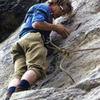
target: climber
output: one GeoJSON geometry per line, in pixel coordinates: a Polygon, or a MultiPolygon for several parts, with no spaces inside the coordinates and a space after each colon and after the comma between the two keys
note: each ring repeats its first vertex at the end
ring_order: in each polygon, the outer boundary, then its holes
{"type": "Polygon", "coordinates": [[[56,24],[58,25],[52,24],[52,18],[56,19],[57,18],[61,16],[70,16],[72,12],[73,8],[70,0],[49,0],[45,3],[40,3],[36,4],[29,9],[25,17],[24,22],[21,29],[19,36],[19,40],[15,43],[13,45],[11,49],[11,57],[14,64],[14,75],[12,79],[9,84],[7,92],[6,99],[4,100],[9,100],[10,96],[11,98],[12,93],[26,90],[37,80],[42,79],[46,74],[46,61],[45,46],[45,42],[48,40],[50,32],[53,30],[57,32],[63,39],[67,38],[69,34],[66,34],[67,32],[66,28],[61,24],[56,24]]]}

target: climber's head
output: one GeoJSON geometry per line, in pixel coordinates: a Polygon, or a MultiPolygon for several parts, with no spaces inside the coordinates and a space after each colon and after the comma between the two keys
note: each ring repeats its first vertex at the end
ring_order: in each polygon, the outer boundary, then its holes
{"type": "Polygon", "coordinates": [[[73,7],[72,8],[71,1],[70,0],[48,0],[46,3],[52,6],[54,5],[56,7],[53,9],[54,10],[54,14],[56,14],[57,12],[59,13],[59,17],[61,15],[62,16],[62,15],[71,15],[73,10],[73,7]],[[57,7],[58,6],[58,7],[57,7]],[[61,14],[60,14],[61,13],[61,14]]]}

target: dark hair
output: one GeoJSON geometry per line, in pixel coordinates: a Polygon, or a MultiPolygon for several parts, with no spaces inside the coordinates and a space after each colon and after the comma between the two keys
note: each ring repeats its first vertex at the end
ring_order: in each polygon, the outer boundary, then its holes
{"type": "Polygon", "coordinates": [[[66,14],[71,15],[72,14],[73,8],[71,4],[71,2],[69,2],[65,4],[68,6],[68,13],[66,14]]]}

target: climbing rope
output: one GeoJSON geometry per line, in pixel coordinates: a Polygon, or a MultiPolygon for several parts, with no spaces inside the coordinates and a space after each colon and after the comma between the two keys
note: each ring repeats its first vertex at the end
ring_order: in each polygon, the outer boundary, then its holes
{"type": "Polygon", "coordinates": [[[63,69],[62,65],[66,57],[71,53],[76,52],[83,51],[96,50],[100,49],[100,48],[95,48],[85,49],[81,49],[77,50],[69,51],[64,48],[60,48],[54,44],[52,42],[48,41],[53,47],[47,45],[48,48],[52,49],[57,50],[65,54],[65,55],[60,64],[60,69],[63,71],[72,79],[73,83],[75,83],[74,79],[73,79],[69,73],[64,69],[63,69]]]}

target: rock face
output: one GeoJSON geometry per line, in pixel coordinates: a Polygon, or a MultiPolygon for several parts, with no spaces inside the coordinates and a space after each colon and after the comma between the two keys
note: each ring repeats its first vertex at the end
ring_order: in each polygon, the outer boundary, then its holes
{"type": "MultiPolygon", "coordinates": [[[[59,65],[62,59],[65,55],[59,52],[54,50],[47,58],[47,73],[46,77],[42,80],[35,82],[30,89],[30,90],[18,93],[14,93],[11,98],[11,100],[100,100],[100,49],[96,50],[91,50],[74,52],[69,54],[64,61],[63,65],[62,66],[72,77],[75,81],[75,83],[74,84],[67,74],[59,68],[59,65]]],[[[69,18],[62,17],[56,20],[55,23],[63,23],[68,31],[70,32],[70,36],[66,39],[62,39],[56,32],[52,32],[51,34],[51,38],[52,42],[58,46],[70,51],[84,49],[96,48],[100,48],[100,0],[84,0],[76,1],[78,0],[73,0],[74,11],[72,16],[69,18]]],[[[9,36],[9,38],[0,44],[0,100],[4,100],[6,94],[7,88],[8,83],[12,77],[14,68],[10,57],[10,48],[13,43],[19,39],[17,38],[19,33],[20,27],[16,30],[16,31],[9,36]]]]}
{"type": "Polygon", "coordinates": [[[41,1],[42,2],[47,1],[45,0],[0,0],[0,43],[7,38],[10,34],[12,32],[21,24],[24,18],[26,13],[30,6],[31,6],[41,1]]]}

